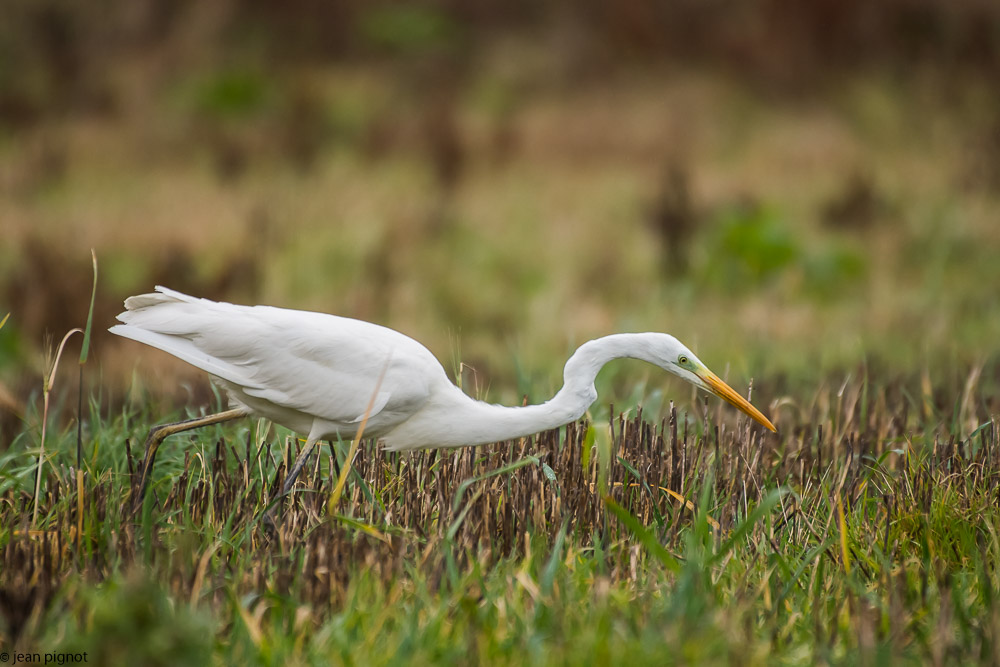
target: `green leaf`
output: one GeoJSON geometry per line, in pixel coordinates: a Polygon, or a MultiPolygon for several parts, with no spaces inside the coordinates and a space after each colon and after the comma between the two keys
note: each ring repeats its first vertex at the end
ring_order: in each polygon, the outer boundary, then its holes
{"type": "MultiPolygon", "coordinates": [[[[640,474],[638,470],[623,457],[617,455],[618,462],[634,477],[651,499],[655,499],[655,495],[645,478],[640,474]]],[[[653,517],[658,526],[661,526],[665,523],[663,517],[656,503],[652,502],[653,517]]]]}
{"type": "Polygon", "coordinates": [[[474,477],[465,480],[461,483],[454,496],[452,510],[457,511],[464,493],[472,484],[495,476],[514,471],[529,464],[539,464],[540,461],[538,457],[529,455],[512,463],[474,477]]]}
{"type": "Polygon", "coordinates": [[[773,510],[783,496],[790,492],[788,488],[782,487],[770,492],[750,513],[744,520],[737,525],[730,536],[710,560],[710,562],[717,562],[724,558],[735,546],[739,542],[743,540],[760,520],[773,510]]]}
{"type": "Polygon", "coordinates": [[[584,472],[589,468],[592,450],[596,436],[596,431],[593,425],[589,424],[583,440],[581,455],[581,465],[584,472]]]}
{"type": "Polygon", "coordinates": [[[389,543],[388,537],[383,533],[370,524],[346,515],[336,513],[331,516],[339,522],[372,537],[384,542],[389,543]]]}
{"type": "Polygon", "coordinates": [[[94,307],[96,294],[98,274],[98,268],[96,254],[92,248],[93,282],[91,298],[86,327],[84,331],[84,338],[81,351],[79,363],[82,364],[86,363],[88,356],[93,318],[94,307]]]}
{"type": "Polygon", "coordinates": [[[542,574],[541,581],[541,590],[545,595],[549,595],[553,588],[553,584],[561,562],[563,548],[567,532],[568,524],[569,519],[564,520],[556,537],[550,557],[547,562],[542,574]]]}
{"type": "Polygon", "coordinates": [[[680,566],[677,560],[658,540],[653,533],[644,526],[632,515],[609,496],[605,495],[603,499],[608,510],[612,512],[663,566],[672,572],[679,572],[680,566]]]}

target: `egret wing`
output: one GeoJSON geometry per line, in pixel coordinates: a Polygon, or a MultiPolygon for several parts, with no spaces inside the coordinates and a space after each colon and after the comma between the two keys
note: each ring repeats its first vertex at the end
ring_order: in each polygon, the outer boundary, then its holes
{"type": "Polygon", "coordinates": [[[261,306],[247,307],[198,299],[157,287],[159,293],[130,298],[119,319],[126,324],[111,328],[114,333],[160,348],[240,388],[246,395],[332,422],[349,423],[361,421],[374,395],[370,417],[383,412],[387,423],[402,421],[427,400],[433,382],[447,379],[442,368],[430,352],[418,342],[391,329],[356,320],[317,313],[261,306]]]}
{"type": "Polygon", "coordinates": [[[295,311],[274,313],[276,319],[270,323],[270,343],[250,343],[251,375],[254,386],[245,391],[249,395],[335,422],[360,423],[371,404],[370,417],[386,411],[407,417],[426,400],[430,392],[430,377],[436,372],[444,374],[436,360],[424,347],[394,331],[355,320],[295,311]],[[295,322],[286,321],[290,314],[295,322]]]}

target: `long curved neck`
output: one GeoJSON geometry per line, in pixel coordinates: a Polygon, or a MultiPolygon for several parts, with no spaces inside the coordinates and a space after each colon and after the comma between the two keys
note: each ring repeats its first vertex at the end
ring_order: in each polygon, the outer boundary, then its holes
{"type": "Polygon", "coordinates": [[[598,373],[607,362],[619,358],[630,357],[658,364],[650,350],[648,334],[616,334],[590,341],[580,346],[567,362],[564,369],[564,385],[554,397],[545,403],[521,407],[509,407],[490,404],[472,399],[455,387],[441,408],[461,415],[443,442],[440,434],[435,435],[438,446],[454,446],[478,444],[501,441],[528,435],[557,427],[580,418],[597,398],[594,382],[598,373]]]}
{"type": "Polygon", "coordinates": [[[606,363],[619,358],[633,358],[657,365],[661,365],[653,353],[655,334],[632,333],[630,334],[615,334],[592,340],[581,345],[567,361],[564,368],[564,385],[560,390],[546,405],[557,403],[574,406],[574,415],[571,420],[578,419],[598,397],[594,383],[597,375],[606,363]]]}

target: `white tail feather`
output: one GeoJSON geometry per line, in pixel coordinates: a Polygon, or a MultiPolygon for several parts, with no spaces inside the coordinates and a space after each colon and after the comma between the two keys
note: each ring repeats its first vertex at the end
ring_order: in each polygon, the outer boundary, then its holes
{"type": "Polygon", "coordinates": [[[126,311],[118,315],[117,319],[123,323],[109,328],[110,332],[164,351],[213,375],[250,389],[257,386],[238,366],[212,355],[199,348],[195,341],[207,322],[219,317],[218,309],[234,308],[231,304],[219,303],[190,296],[157,285],[157,292],[130,297],[125,302],[126,311]]]}

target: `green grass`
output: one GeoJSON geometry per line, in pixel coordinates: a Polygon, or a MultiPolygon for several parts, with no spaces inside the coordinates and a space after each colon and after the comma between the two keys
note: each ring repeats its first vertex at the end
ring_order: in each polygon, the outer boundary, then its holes
{"type": "MultiPolygon", "coordinates": [[[[974,663],[995,660],[1000,650],[997,562],[999,555],[1000,424],[988,417],[989,397],[978,392],[921,396],[917,383],[853,379],[834,395],[815,394],[810,406],[783,417],[780,436],[765,436],[713,405],[702,419],[669,412],[662,423],[647,423],[638,414],[601,426],[575,425],[519,442],[452,451],[386,454],[367,444],[356,459],[339,507],[327,504],[348,443],[326,446],[285,505],[280,539],[269,540],[257,522],[294,443],[283,431],[260,433],[251,421],[168,440],[161,450],[152,492],[138,518],[126,515],[132,490],[124,441],[139,442],[152,414],[103,415],[95,400],[86,416],[84,493],[78,497],[70,466],[75,457],[75,429],[50,436],[38,525],[29,525],[37,435],[29,431],[16,438],[0,464],[0,624],[5,651],[86,651],[97,664],[421,664],[482,662],[504,664],[856,663],[877,661],[974,663]]],[[[1000,379],[994,364],[982,372],[990,384],[1000,379]]]]}

